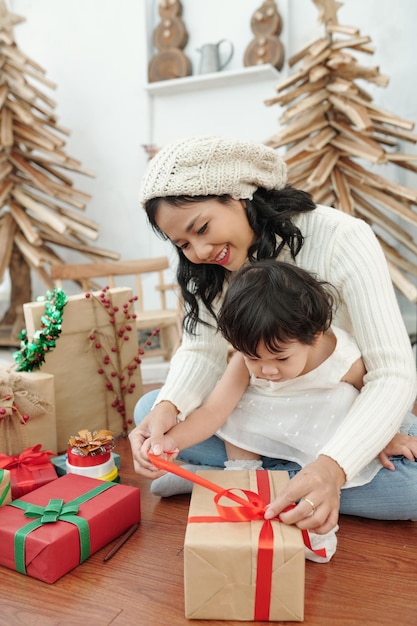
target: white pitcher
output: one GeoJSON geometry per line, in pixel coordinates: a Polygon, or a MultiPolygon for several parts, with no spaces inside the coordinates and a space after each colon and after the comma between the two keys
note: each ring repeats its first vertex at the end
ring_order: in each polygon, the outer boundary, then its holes
{"type": "Polygon", "coordinates": [[[199,68],[199,74],[203,74],[215,72],[222,70],[230,61],[233,55],[234,49],[232,42],[226,39],[222,39],[216,43],[210,43],[202,45],[197,51],[201,53],[201,56],[199,68]],[[223,43],[224,57],[221,59],[221,49],[220,49],[223,43]],[[225,49],[225,45],[227,46],[227,50],[225,49]]]}

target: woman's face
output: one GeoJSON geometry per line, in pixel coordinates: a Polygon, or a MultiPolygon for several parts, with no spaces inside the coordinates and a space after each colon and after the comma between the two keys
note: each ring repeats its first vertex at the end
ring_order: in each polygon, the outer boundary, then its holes
{"type": "Polygon", "coordinates": [[[249,224],[246,213],[244,201],[231,199],[226,204],[219,202],[216,198],[176,207],[161,201],[157,209],[156,220],[158,226],[183,253],[189,261],[195,264],[215,264],[220,265],[231,271],[236,271],[244,264],[247,259],[248,250],[254,241],[255,235],[249,224]]]}

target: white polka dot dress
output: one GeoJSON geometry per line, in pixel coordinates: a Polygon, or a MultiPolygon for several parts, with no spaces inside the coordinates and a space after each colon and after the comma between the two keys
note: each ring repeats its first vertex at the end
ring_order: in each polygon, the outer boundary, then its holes
{"type": "MultiPolygon", "coordinates": [[[[241,399],[238,405],[217,434],[223,439],[237,446],[264,456],[294,461],[303,466],[316,459],[322,447],[335,433],[359,394],[358,389],[340,380],[361,355],[353,337],[341,329],[332,327],[337,340],[334,352],[316,369],[294,379],[276,383],[252,376],[249,387],[241,399]]],[[[344,487],[358,486],[369,482],[381,467],[379,461],[375,459],[344,487]]]]}

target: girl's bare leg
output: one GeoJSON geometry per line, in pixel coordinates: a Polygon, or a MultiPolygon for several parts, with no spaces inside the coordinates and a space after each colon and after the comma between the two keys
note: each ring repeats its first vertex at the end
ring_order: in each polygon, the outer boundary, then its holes
{"type": "Polygon", "coordinates": [[[260,456],[252,452],[241,449],[228,442],[225,442],[226,453],[228,460],[259,460],[260,456]]]}

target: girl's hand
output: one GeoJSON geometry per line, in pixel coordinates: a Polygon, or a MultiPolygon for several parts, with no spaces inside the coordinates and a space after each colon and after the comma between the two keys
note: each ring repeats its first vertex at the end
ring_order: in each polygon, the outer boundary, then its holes
{"type": "Polygon", "coordinates": [[[171,461],[175,460],[178,454],[179,454],[179,450],[174,441],[169,435],[162,436],[162,442],[160,443],[161,439],[158,437],[158,443],[155,447],[153,437],[146,439],[142,446],[141,452],[141,456],[145,455],[147,458],[149,453],[150,452],[156,456],[161,456],[161,458],[170,460],[171,461]]]}
{"type": "Polygon", "coordinates": [[[391,456],[403,456],[411,461],[415,461],[417,458],[417,437],[401,433],[397,433],[391,441],[378,456],[381,463],[387,469],[394,471],[395,467],[389,458],[391,456]]]}
{"type": "Polygon", "coordinates": [[[346,479],[344,471],[334,460],[321,454],[317,460],[307,465],[292,478],[286,487],[273,502],[269,504],[265,512],[265,519],[271,519],[279,514],[282,523],[295,524],[301,529],[313,530],[319,534],[324,534],[330,531],[338,522],[340,503],[340,490],[346,479]],[[281,513],[286,507],[297,502],[296,507],[285,513],[281,513]]]}
{"type": "Polygon", "coordinates": [[[130,432],[129,437],[132,451],[133,461],[135,472],[148,478],[157,478],[165,473],[165,472],[156,468],[149,460],[146,451],[142,449],[144,442],[151,437],[156,450],[159,442],[162,442],[164,434],[172,428],[176,424],[177,411],[176,407],[169,402],[165,401],[158,404],[144,419],[137,427],[130,432]]]}

